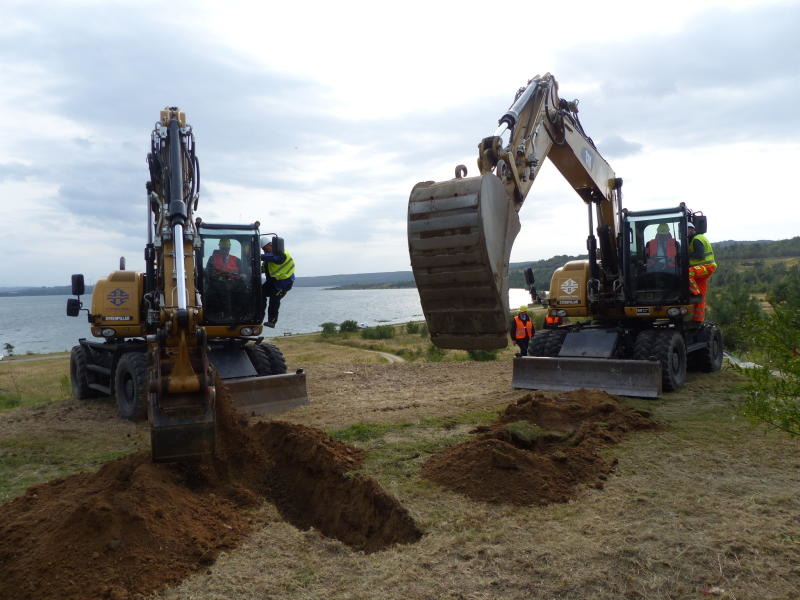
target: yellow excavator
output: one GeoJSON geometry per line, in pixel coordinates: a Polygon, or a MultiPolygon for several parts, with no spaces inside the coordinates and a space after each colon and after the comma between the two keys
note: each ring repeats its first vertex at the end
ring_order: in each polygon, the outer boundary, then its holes
{"type": "MultiPolygon", "coordinates": [[[[263,314],[259,222],[244,225],[207,223],[194,216],[199,200],[200,172],[193,131],[179,107],[166,107],[151,134],[151,151],[147,157],[151,177],[146,185],[147,238],[144,273],[126,270],[123,257],[119,269],[95,283],[90,310],[84,308],[80,298],[86,291],[83,274],[72,275],[72,297],[67,301],[67,315],[78,316],[81,310],[87,312],[92,334],[103,341],[81,340],[71,351],[70,370],[72,392],[78,398],[115,395],[119,416],[131,420],[150,419],[152,459],[156,462],[184,461],[214,454],[216,431],[215,380],[222,379],[238,410],[252,414],[274,413],[308,402],[304,371],[289,373],[281,351],[261,338],[263,314]]],[[[273,248],[282,248],[283,239],[273,236],[273,248]]]]}
{"type": "MultiPolygon", "coordinates": [[[[519,388],[560,390],[594,388],[622,395],[653,397],[683,386],[688,365],[708,372],[720,369],[722,360],[722,333],[712,322],[693,323],[693,299],[689,293],[687,228],[690,221],[699,233],[706,232],[706,217],[682,204],[671,208],[633,212],[621,207],[622,183],[579,123],[578,102],[559,99],[556,79],[550,73],[535,77],[519,89],[510,108],[500,118],[496,132],[479,143],[478,176],[468,178],[465,166],[457,165],[454,180],[420,182],[411,191],[408,208],[408,235],[411,264],[433,344],[442,348],[471,349],[504,348],[508,342],[508,272],[511,247],[521,227],[518,214],[546,158],[550,160],[586,204],[588,216],[587,259],[569,262],[555,272],[549,285],[548,314],[572,317],[571,324],[536,332],[529,345],[529,356],[514,359],[512,386],[519,388]],[[650,256],[657,232],[668,232],[673,244],[669,258],[650,256]]],[[[532,270],[524,272],[532,296],[536,296],[532,270]]]]}

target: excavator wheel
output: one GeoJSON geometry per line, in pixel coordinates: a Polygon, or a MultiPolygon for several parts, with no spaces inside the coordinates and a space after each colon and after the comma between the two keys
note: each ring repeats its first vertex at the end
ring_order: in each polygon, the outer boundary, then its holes
{"type": "Polygon", "coordinates": [[[144,420],[147,416],[148,389],[147,366],[147,357],[141,352],[130,352],[123,355],[119,360],[116,370],[114,387],[117,405],[118,415],[122,418],[133,421],[144,420]]]}
{"type": "Polygon", "coordinates": [[[284,374],[287,372],[287,368],[284,356],[276,346],[270,344],[246,345],[246,350],[259,376],[284,374]]]}
{"type": "Polygon", "coordinates": [[[79,345],[72,348],[70,358],[70,374],[72,394],[77,399],[81,400],[98,397],[101,393],[89,387],[90,379],[90,375],[88,369],[88,358],[86,349],[79,345]]]}
{"type": "Polygon", "coordinates": [[[634,347],[634,359],[639,360],[657,360],[661,365],[662,387],[664,391],[675,391],[684,385],[686,379],[687,365],[687,357],[685,341],[679,332],[669,329],[652,329],[640,332],[636,339],[634,347]]]}
{"type": "Polygon", "coordinates": [[[540,330],[535,332],[534,337],[529,341],[528,356],[553,357],[558,357],[562,345],[567,332],[560,330],[540,330]]]}

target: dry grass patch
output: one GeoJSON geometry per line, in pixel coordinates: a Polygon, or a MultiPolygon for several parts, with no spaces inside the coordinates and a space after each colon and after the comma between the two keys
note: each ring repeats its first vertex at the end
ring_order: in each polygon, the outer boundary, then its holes
{"type": "MultiPolygon", "coordinates": [[[[648,409],[667,426],[662,431],[634,433],[610,452],[620,462],[601,490],[585,488],[576,501],[542,507],[515,507],[477,503],[419,478],[419,465],[426,454],[466,436],[460,424],[451,425],[472,403],[462,394],[451,394],[451,415],[435,414],[440,407],[423,396],[444,393],[443,384],[420,365],[394,365],[390,368],[415,374],[422,383],[419,411],[451,427],[426,427],[424,420],[377,421],[362,445],[370,450],[364,469],[400,500],[426,532],[418,543],[371,555],[352,552],[313,531],[299,532],[278,521],[269,507],[264,509],[265,525],[240,548],[219,560],[210,573],[187,581],[161,598],[243,599],[247,598],[526,599],[533,598],[667,599],[713,597],[733,599],[795,598],[800,581],[800,545],[797,540],[800,505],[800,455],[798,441],[756,430],[734,415],[740,379],[730,372],[690,377],[686,390],[655,401],[634,401],[632,406],[648,409]]],[[[337,399],[338,407],[347,410],[352,422],[362,422],[372,395],[366,390],[353,389],[358,399],[337,399]]],[[[292,412],[295,419],[341,422],[335,414],[292,412]]],[[[372,382],[379,390],[390,373],[381,365],[372,382]]],[[[496,397],[484,389],[484,409],[495,405],[496,397]]],[[[474,373],[473,388],[484,385],[486,373],[474,373]]]]}

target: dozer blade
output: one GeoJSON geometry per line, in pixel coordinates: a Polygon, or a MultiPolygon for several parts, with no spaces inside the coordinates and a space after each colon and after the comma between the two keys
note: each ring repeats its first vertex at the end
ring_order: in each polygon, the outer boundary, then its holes
{"type": "Polygon", "coordinates": [[[637,397],[656,398],[661,394],[661,364],[655,361],[585,358],[563,357],[516,357],[513,363],[512,387],[516,388],[529,389],[554,390],[599,389],[612,394],[637,397]]]}
{"type": "Polygon", "coordinates": [[[305,373],[301,370],[296,373],[264,376],[258,376],[224,380],[225,385],[229,392],[234,407],[239,411],[248,415],[266,415],[280,413],[309,403],[305,373]]]}
{"type": "Polygon", "coordinates": [[[467,349],[505,348],[508,343],[508,265],[512,244],[520,228],[519,217],[501,182],[495,175],[487,174],[478,177],[454,179],[446,182],[417,184],[411,192],[408,211],[408,235],[411,264],[432,342],[440,348],[467,349]]]}

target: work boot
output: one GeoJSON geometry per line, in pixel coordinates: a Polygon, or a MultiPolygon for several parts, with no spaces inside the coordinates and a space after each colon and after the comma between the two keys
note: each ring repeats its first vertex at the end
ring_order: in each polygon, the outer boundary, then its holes
{"type": "Polygon", "coordinates": [[[264,323],[264,325],[270,328],[274,328],[276,325],[276,321],[272,320],[273,321],[268,321],[264,323]]]}

